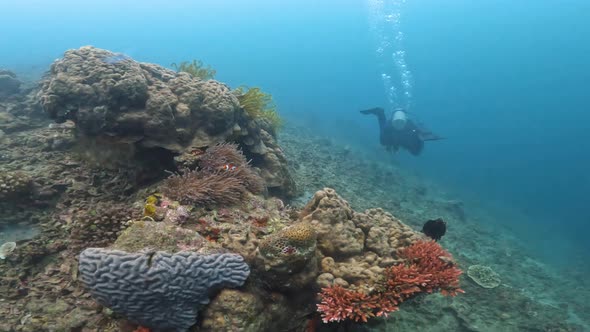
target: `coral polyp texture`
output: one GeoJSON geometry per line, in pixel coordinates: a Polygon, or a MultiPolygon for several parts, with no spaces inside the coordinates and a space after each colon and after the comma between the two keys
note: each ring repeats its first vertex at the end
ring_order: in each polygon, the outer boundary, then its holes
{"type": "Polygon", "coordinates": [[[0,170],[0,200],[4,200],[13,199],[23,198],[30,194],[32,189],[32,179],[25,173],[17,171],[8,171],[0,170]]]}
{"type": "Polygon", "coordinates": [[[316,234],[310,224],[306,223],[299,223],[285,228],[269,236],[262,241],[259,246],[259,250],[263,256],[268,257],[290,256],[293,255],[307,256],[315,251],[316,243],[316,234]]]}
{"type": "Polygon", "coordinates": [[[157,330],[169,330],[185,331],[197,322],[198,311],[209,302],[210,293],[217,289],[238,287],[244,284],[250,273],[250,269],[241,256],[236,254],[213,254],[207,255],[185,252],[171,254],[163,252],[147,253],[131,253],[115,250],[88,248],[81,253],[79,259],[79,278],[89,288],[91,293],[99,302],[139,324],[157,330]]]}
{"type": "Polygon", "coordinates": [[[479,265],[470,265],[467,271],[467,274],[475,283],[484,288],[488,288],[489,289],[498,287],[501,283],[500,277],[491,267],[479,265]]]}
{"type": "Polygon", "coordinates": [[[172,71],[158,65],[138,62],[128,57],[105,50],[88,46],[66,52],[64,57],[54,62],[38,94],[41,106],[49,116],[59,122],[73,120],[80,141],[84,137],[95,137],[108,138],[108,142],[133,145],[136,156],[144,156],[146,150],[168,156],[172,160],[176,154],[179,160],[184,160],[198,149],[212,146],[219,142],[238,141],[248,156],[255,157],[257,167],[267,171],[261,173],[268,187],[274,188],[284,195],[291,196],[295,193],[294,183],[287,167],[287,162],[274,137],[268,133],[268,128],[244,115],[238,99],[228,86],[215,80],[203,80],[188,73],[172,71]]]}

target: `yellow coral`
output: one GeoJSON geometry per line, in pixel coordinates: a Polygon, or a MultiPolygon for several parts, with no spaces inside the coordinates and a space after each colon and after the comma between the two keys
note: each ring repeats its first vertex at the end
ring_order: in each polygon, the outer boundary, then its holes
{"type": "Polygon", "coordinates": [[[144,207],[144,214],[143,212],[144,217],[154,217],[156,214],[156,208],[155,204],[146,203],[144,207]]]}
{"type": "Polygon", "coordinates": [[[193,60],[192,62],[184,61],[178,65],[174,63],[170,65],[179,72],[185,72],[190,74],[195,77],[200,78],[204,80],[213,79],[217,71],[213,69],[209,65],[205,66],[202,61],[198,60],[193,60]]]}
{"type": "Polygon", "coordinates": [[[259,87],[250,88],[240,87],[235,90],[240,105],[249,116],[254,119],[259,119],[267,123],[275,133],[277,131],[283,126],[283,121],[277,111],[276,106],[273,102],[270,94],[262,92],[259,87]]]}
{"type": "Polygon", "coordinates": [[[145,203],[148,204],[158,205],[159,204],[163,197],[163,195],[159,193],[154,193],[147,197],[145,203]]]}

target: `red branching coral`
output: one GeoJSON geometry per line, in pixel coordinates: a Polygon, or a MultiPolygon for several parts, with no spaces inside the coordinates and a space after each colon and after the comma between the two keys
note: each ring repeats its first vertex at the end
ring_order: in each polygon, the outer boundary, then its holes
{"type": "Polygon", "coordinates": [[[348,319],[358,322],[366,322],[369,318],[377,316],[385,316],[389,313],[398,310],[398,305],[407,299],[421,293],[431,293],[438,290],[444,295],[455,295],[463,292],[459,287],[459,275],[463,272],[455,266],[450,254],[446,251],[436,242],[419,241],[402,251],[402,256],[407,260],[407,264],[399,264],[386,269],[382,285],[378,285],[377,290],[370,295],[359,291],[346,289],[339,286],[324,287],[320,293],[321,302],[317,307],[325,323],[342,321],[348,319]]]}
{"type": "Polygon", "coordinates": [[[431,241],[418,241],[401,251],[402,257],[408,260],[410,264],[416,266],[420,274],[429,276],[429,281],[426,286],[422,286],[423,291],[430,293],[434,291],[439,291],[444,295],[454,296],[464,291],[459,288],[459,277],[463,272],[456,266],[450,253],[444,250],[437,242],[431,241]]]}
{"type": "Polygon", "coordinates": [[[357,322],[367,322],[368,318],[376,316],[374,312],[377,305],[377,300],[375,296],[370,296],[359,291],[349,290],[339,286],[330,286],[332,287],[323,288],[320,294],[322,298],[322,302],[317,305],[318,311],[322,313],[322,318],[325,323],[332,321],[341,321],[346,319],[350,319],[357,322]]]}

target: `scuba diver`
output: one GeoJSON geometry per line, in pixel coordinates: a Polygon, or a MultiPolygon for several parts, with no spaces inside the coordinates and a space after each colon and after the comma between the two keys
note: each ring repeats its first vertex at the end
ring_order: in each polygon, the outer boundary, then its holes
{"type": "Polygon", "coordinates": [[[386,119],[384,108],[375,108],[359,111],[363,114],[373,114],[377,116],[380,128],[380,141],[381,145],[385,146],[387,151],[392,152],[397,152],[401,146],[415,156],[419,155],[423,151],[424,141],[439,140],[443,138],[419,126],[408,118],[406,111],[400,108],[395,110],[390,120],[386,119]]]}

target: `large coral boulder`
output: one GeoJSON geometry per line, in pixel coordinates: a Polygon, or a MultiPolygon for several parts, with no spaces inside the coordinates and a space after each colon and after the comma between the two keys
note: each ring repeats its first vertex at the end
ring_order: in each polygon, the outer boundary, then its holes
{"type": "Polygon", "coordinates": [[[276,140],[243,111],[236,96],[228,86],[215,80],[203,80],[186,73],[178,73],[154,64],[137,62],[126,56],[88,46],[66,52],[63,58],[55,61],[46,80],[41,85],[39,96],[42,107],[49,116],[59,122],[70,120],[75,121],[79,135],[104,138],[133,145],[140,149],[160,148],[169,151],[175,155],[181,155],[225,141],[235,141],[242,146],[247,156],[253,160],[254,166],[259,168],[269,187],[286,196],[294,194],[294,184],[287,168],[286,160],[281,150],[276,147],[276,140]]]}

